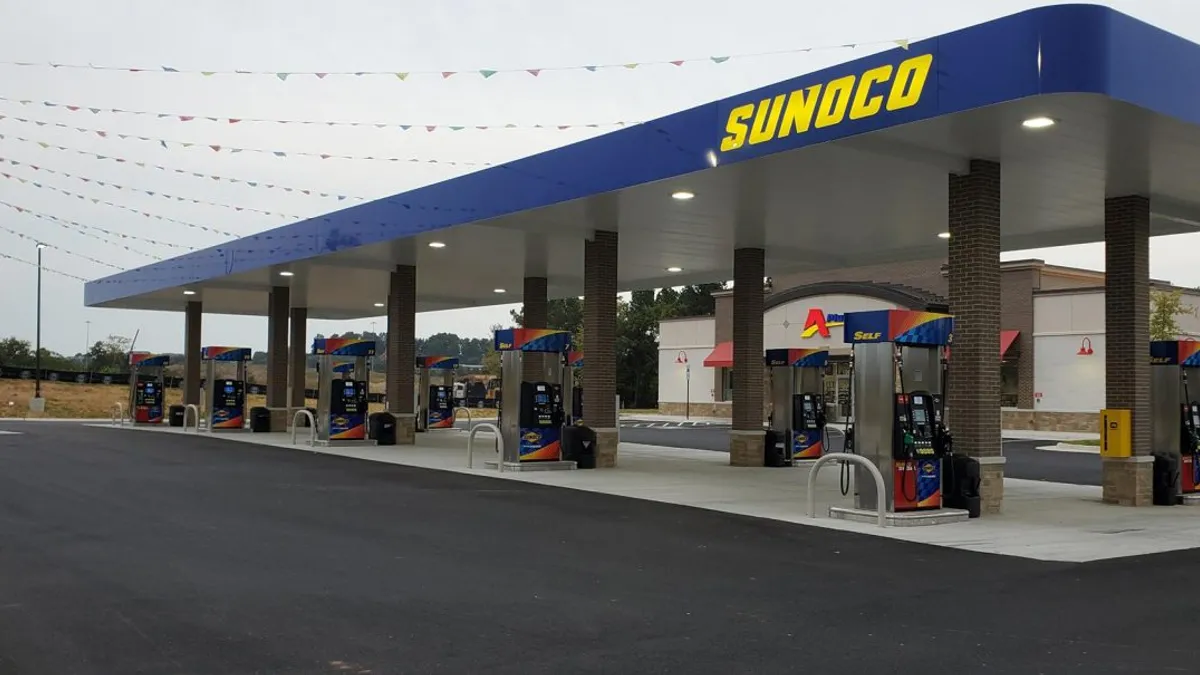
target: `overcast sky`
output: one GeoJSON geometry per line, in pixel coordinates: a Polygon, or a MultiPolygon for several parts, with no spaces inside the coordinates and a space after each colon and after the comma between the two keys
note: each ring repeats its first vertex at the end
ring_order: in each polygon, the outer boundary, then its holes
{"type": "MultiPolygon", "coordinates": [[[[243,235],[351,203],[192,176],[191,172],[359,197],[376,198],[449,178],[465,168],[211,151],[209,144],[299,152],[357,155],[395,155],[463,161],[503,161],[588,138],[601,130],[467,130],[457,132],[195,121],[47,108],[41,101],[224,118],[340,120],[423,125],[578,124],[644,120],[851,59],[884,46],[706,62],[605,71],[451,76],[289,78],[177,75],[0,66],[0,97],[38,102],[31,105],[0,101],[0,114],[109,132],[108,136],[0,119],[0,171],[41,183],[43,188],[0,178],[0,199],[32,211],[141,238],[120,240],[136,253],[0,205],[0,252],[34,261],[34,243],[7,230],[46,241],[45,266],[93,280],[115,271],[80,255],[126,269],[183,252],[149,240],[191,247],[218,244],[222,235],[139,215],[134,210],[243,235]],[[118,133],[197,143],[192,148],[116,139],[118,133]],[[13,136],[130,161],[124,164],[17,140],[13,136]],[[281,214],[270,215],[147,195],[144,191],[281,214]],[[138,167],[135,162],[164,166],[172,172],[138,167]],[[95,185],[99,180],[139,191],[95,185]]],[[[657,61],[926,37],[1047,3],[1026,1],[860,0],[842,3],[778,0],[741,4],[712,0],[494,1],[210,0],[200,3],[84,0],[0,0],[0,60],[225,70],[308,71],[464,71],[657,61]]],[[[82,282],[47,273],[44,282],[43,346],[65,353],[81,352],[90,338],[141,331],[138,348],[175,352],[183,346],[181,314],[83,309],[82,282]]],[[[0,334],[34,338],[35,268],[0,258],[0,334]]],[[[1104,3],[1194,40],[1200,39],[1200,8],[1188,0],[1137,0],[1104,3]]],[[[1154,242],[1151,274],[1186,285],[1200,285],[1200,270],[1191,254],[1200,247],[1200,234],[1154,242]]],[[[490,324],[508,322],[508,306],[424,314],[417,318],[418,335],[446,331],[468,336],[486,336],[490,324]]],[[[203,342],[266,347],[265,318],[209,316],[205,320],[203,342]]],[[[1104,263],[1102,244],[1007,254],[1100,269],[1104,263]]],[[[370,322],[312,322],[311,332],[370,329],[370,322]]]]}

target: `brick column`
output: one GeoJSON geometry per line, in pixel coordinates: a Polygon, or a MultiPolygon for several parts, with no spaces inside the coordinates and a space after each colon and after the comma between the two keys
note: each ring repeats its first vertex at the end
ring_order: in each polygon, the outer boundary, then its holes
{"type": "Polygon", "coordinates": [[[1103,488],[1103,502],[1129,506],[1147,506],[1152,504],[1152,473],[1150,415],[1148,392],[1150,387],[1149,340],[1149,230],[1150,206],[1148,198],[1139,196],[1123,196],[1105,200],[1106,303],[1105,322],[1106,407],[1132,411],[1132,457],[1128,459],[1107,459],[1102,462],[1103,488]]]}
{"type": "Polygon", "coordinates": [[[948,419],[954,438],[954,451],[980,459],[982,511],[986,513],[999,513],[1003,499],[1003,463],[1001,439],[999,335],[1001,310],[1000,235],[1001,209],[1001,169],[998,163],[971,159],[969,174],[949,176],[949,295],[951,311],[955,318],[947,403],[948,419]]]}
{"type": "Polygon", "coordinates": [[[201,401],[201,347],[202,303],[198,301],[190,301],[186,303],[185,316],[185,355],[183,391],[183,403],[200,405],[201,401]]]}
{"type": "Polygon", "coordinates": [[[387,311],[387,357],[386,394],[388,411],[397,417],[397,444],[414,444],[416,420],[414,409],[415,366],[416,352],[415,346],[416,310],[416,266],[398,265],[391,275],[387,311]]]}
{"type": "Polygon", "coordinates": [[[730,436],[730,466],[764,466],[764,452],[765,436],[763,424],[764,408],[763,324],[764,302],[763,283],[765,275],[765,253],[763,249],[743,248],[734,250],[733,327],[733,381],[732,426],[730,436]]]}
{"type": "Polygon", "coordinates": [[[290,338],[289,375],[288,379],[290,388],[289,404],[291,408],[303,408],[306,404],[305,390],[306,386],[306,373],[307,357],[312,347],[307,340],[307,307],[291,307],[290,312],[290,338]]]}
{"type": "Polygon", "coordinates": [[[583,403],[584,423],[597,432],[597,467],[616,467],[618,447],[618,413],[615,402],[616,392],[616,343],[618,272],[618,233],[609,231],[597,231],[591,240],[585,241],[584,291],[585,295],[583,340],[586,366],[583,370],[583,403]]]}
{"type": "MultiPolygon", "coordinates": [[[[544,277],[525,277],[523,284],[523,305],[522,309],[523,327],[544,329],[548,327],[548,280],[544,277]]],[[[540,353],[524,353],[522,357],[522,381],[540,381],[544,379],[544,365],[548,359],[547,355],[540,353]]]]}
{"type": "Polygon", "coordinates": [[[287,420],[286,411],[287,401],[288,357],[288,325],[290,302],[290,288],[283,286],[276,286],[271,289],[268,299],[268,350],[266,396],[266,406],[271,409],[271,429],[276,430],[286,428],[287,420]]]}

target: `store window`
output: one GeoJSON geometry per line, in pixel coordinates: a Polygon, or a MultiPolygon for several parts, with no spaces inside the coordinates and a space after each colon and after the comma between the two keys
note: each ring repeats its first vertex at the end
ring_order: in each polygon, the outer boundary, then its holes
{"type": "Polygon", "coordinates": [[[721,401],[733,401],[733,368],[721,368],[721,401]]]}
{"type": "Polygon", "coordinates": [[[1002,407],[1018,407],[1019,375],[1017,359],[1009,359],[1002,362],[1001,367],[1001,386],[1000,403],[1002,407]]]}

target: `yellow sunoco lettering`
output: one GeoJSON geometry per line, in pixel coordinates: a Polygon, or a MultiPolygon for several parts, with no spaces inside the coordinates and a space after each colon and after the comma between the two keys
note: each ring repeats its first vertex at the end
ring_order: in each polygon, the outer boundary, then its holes
{"type": "Polygon", "coordinates": [[[809,130],[823,84],[817,84],[804,89],[799,89],[792,92],[788,98],[777,138],[784,138],[794,132],[800,134],[809,130]]]}
{"type": "Polygon", "coordinates": [[[871,88],[876,84],[885,82],[892,77],[893,66],[889,64],[866,71],[859,80],[849,115],[850,119],[857,120],[875,115],[880,111],[884,99],[883,95],[871,95],[871,88]]]}
{"type": "Polygon", "coordinates": [[[765,99],[759,103],[755,117],[749,136],[749,143],[753,145],[772,140],[775,136],[778,127],[780,115],[784,106],[785,95],[779,95],[771,99],[765,99]]]}
{"type": "Polygon", "coordinates": [[[821,99],[815,123],[815,128],[823,128],[835,125],[843,121],[847,110],[852,92],[857,78],[853,74],[829,82],[821,99]]]}
{"type": "Polygon", "coordinates": [[[723,138],[720,146],[721,152],[727,152],[742,147],[745,142],[748,129],[746,122],[754,113],[755,108],[754,104],[746,104],[735,108],[730,112],[725,129],[728,135],[723,138]]]}
{"type": "Polygon", "coordinates": [[[924,89],[933,58],[933,54],[926,54],[903,61],[898,67],[886,105],[888,112],[913,106],[919,101],[924,89]]]}

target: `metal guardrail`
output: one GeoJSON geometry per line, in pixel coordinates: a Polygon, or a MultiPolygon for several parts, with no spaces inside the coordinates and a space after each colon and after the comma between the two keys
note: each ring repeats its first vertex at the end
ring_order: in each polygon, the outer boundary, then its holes
{"type": "Polygon", "coordinates": [[[457,421],[457,412],[460,410],[465,410],[467,413],[467,426],[468,430],[473,428],[472,416],[471,409],[464,406],[456,406],[453,411],[454,416],[454,420],[457,421]]]}
{"type": "Polygon", "coordinates": [[[873,476],[876,486],[878,525],[886,528],[886,516],[885,501],[886,491],[882,475],[874,463],[861,455],[846,453],[831,453],[823,456],[812,466],[807,482],[808,498],[807,511],[809,517],[816,517],[816,497],[815,490],[818,471],[824,465],[833,461],[848,462],[866,467],[873,476]]]}
{"type": "Polygon", "coordinates": [[[471,428],[469,433],[467,445],[468,463],[468,468],[473,468],[473,445],[476,434],[482,430],[490,430],[494,433],[496,442],[496,448],[498,455],[498,471],[504,472],[504,442],[499,429],[496,425],[489,423],[481,423],[471,428]]]}
{"type": "Polygon", "coordinates": [[[126,417],[123,402],[115,402],[110,411],[110,417],[111,423],[115,426],[124,426],[126,417]]]}
{"type": "Polygon", "coordinates": [[[315,449],[315,443],[317,430],[315,418],[309,410],[304,409],[302,410],[297,410],[292,419],[291,442],[294,446],[296,444],[297,434],[297,430],[299,426],[298,422],[301,417],[307,417],[309,424],[310,434],[309,445],[315,449]]]}
{"type": "Polygon", "coordinates": [[[188,412],[192,411],[195,424],[196,432],[199,433],[200,415],[199,410],[199,406],[195,404],[187,404],[185,407],[183,417],[183,432],[186,433],[188,426],[188,412]]]}

